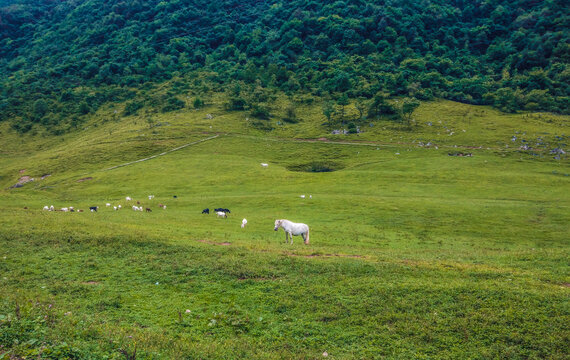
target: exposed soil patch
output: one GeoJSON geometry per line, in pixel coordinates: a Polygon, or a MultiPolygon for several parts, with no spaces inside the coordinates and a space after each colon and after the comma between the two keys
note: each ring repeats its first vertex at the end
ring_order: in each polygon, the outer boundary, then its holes
{"type": "Polygon", "coordinates": [[[11,188],[18,188],[22,187],[26,183],[34,181],[35,179],[31,177],[26,175],[27,176],[22,176],[15,185],[11,186],[11,188]]]}
{"type": "Polygon", "coordinates": [[[18,184],[19,183],[23,184],[29,182],[34,181],[34,178],[31,177],[26,175],[27,176],[23,176],[18,180],[18,184]]]}
{"type": "Polygon", "coordinates": [[[219,243],[205,240],[196,240],[199,242],[208,244],[213,245],[224,246],[228,246],[232,244],[229,242],[223,242],[219,243]]]}
{"type": "Polygon", "coordinates": [[[562,286],[565,287],[570,287],[570,283],[563,283],[562,286]]]}
{"type": "Polygon", "coordinates": [[[89,180],[91,180],[94,178],[90,177],[87,177],[79,179],[78,178],[77,182],[81,182],[89,180]]]}
{"type": "Polygon", "coordinates": [[[97,281],[88,281],[86,282],[82,282],[82,284],[87,285],[97,285],[101,283],[97,281]]]}
{"type": "Polygon", "coordinates": [[[239,277],[238,280],[243,281],[245,281],[250,280],[255,282],[260,281],[275,281],[276,279],[277,278],[261,277],[239,277]]]}

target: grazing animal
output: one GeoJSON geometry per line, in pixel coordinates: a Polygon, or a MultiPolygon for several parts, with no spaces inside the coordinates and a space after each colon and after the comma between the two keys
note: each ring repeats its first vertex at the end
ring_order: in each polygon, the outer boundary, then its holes
{"type": "Polygon", "coordinates": [[[140,205],[140,201],[137,201],[137,205],[140,205]]]}
{"type": "Polygon", "coordinates": [[[207,209],[202,210],[202,214],[209,214],[209,208],[205,208],[207,209]]]}
{"type": "Polygon", "coordinates": [[[226,213],[221,211],[217,211],[216,213],[217,217],[220,217],[227,218],[227,214],[226,213]]]}
{"type": "Polygon", "coordinates": [[[300,198],[305,199],[305,195],[300,195],[300,198]]]}
{"type": "Polygon", "coordinates": [[[268,166],[268,164],[266,163],[261,163],[261,166],[265,168],[269,167],[268,166]]]}
{"type": "Polygon", "coordinates": [[[241,228],[245,228],[246,224],[247,224],[247,220],[244,218],[242,221],[241,228]]]}
{"type": "Polygon", "coordinates": [[[166,209],[166,205],[165,206],[164,204],[163,209],[166,209]]]}
{"type": "Polygon", "coordinates": [[[177,195],[174,195],[173,198],[177,198],[177,195]]]}
{"type": "Polygon", "coordinates": [[[123,207],[120,205],[118,205],[117,208],[120,209],[123,207]]]}
{"type": "Polygon", "coordinates": [[[49,209],[49,211],[55,211],[55,209],[53,205],[51,205],[49,209]]]}
{"type": "Polygon", "coordinates": [[[84,212],[84,210],[80,209],[79,208],[78,212],[84,212]]]}
{"type": "Polygon", "coordinates": [[[106,203],[106,207],[110,207],[112,205],[110,203],[106,203]]]}
{"type": "Polygon", "coordinates": [[[153,211],[149,208],[146,208],[146,212],[151,212],[153,211]]]}
{"type": "Polygon", "coordinates": [[[150,195],[148,196],[149,200],[152,200],[154,197],[154,195],[150,195]]]}
{"type": "Polygon", "coordinates": [[[47,205],[43,207],[43,211],[44,210],[50,211],[48,210],[50,209],[47,205]]]}
{"type": "Polygon", "coordinates": [[[126,199],[126,201],[130,201],[133,199],[131,197],[127,196],[126,199]]]}
{"type": "Polygon", "coordinates": [[[115,206],[113,207],[115,211],[118,210],[117,206],[115,206]]]}
{"type": "Polygon", "coordinates": [[[93,212],[97,212],[98,208],[98,206],[93,206],[88,208],[91,210],[89,211],[93,212]]]}
{"type": "Polygon", "coordinates": [[[60,209],[62,210],[60,211],[67,212],[69,211],[69,208],[65,207],[60,209]]]}
{"type": "Polygon", "coordinates": [[[158,204],[158,205],[160,208],[164,208],[166,206],[163,204],[158,204]]]}
{"type": "Polygon", "coordinates": [[[285,219],[275,220],[275,225],[274,230],[277,231],[280,227],[284,229],[286,236],[286,243],[290,236],[290,243],[293,244],[293,236],[301,235],[303,239],[305,244],[308,245],[309,243],[309,228],[307,224],[301,223],[295,223],[285,219]]]}

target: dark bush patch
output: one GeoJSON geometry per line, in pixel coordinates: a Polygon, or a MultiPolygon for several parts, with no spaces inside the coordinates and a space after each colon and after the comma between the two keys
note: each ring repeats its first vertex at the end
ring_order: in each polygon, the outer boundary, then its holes
{"type": "Polygon", "coordinates": [[[287,169],[291,171],[306,172],[331,172],[335,171],[340,170],[345,167],[342,164],[330,161],[316,161],[307,163],[299,164],[292,164],[287,166],[287,169]]]}
{"type": "Polygon", "coordinates": [[[263,120],[261,121],[253,121],[251,122],[251,126],[259,130],[267,131],[271,131],[275,129],[274,128],[270,122],[263,120]]]}

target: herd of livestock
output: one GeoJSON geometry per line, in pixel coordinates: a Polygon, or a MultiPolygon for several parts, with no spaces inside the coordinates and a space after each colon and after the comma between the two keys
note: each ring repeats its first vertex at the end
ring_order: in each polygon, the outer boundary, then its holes
{"type": "MultiPolygon", "coordinates": [[[[301,235],[306,245],[309,243],[309,228],[306,224],[300,223],[294,223],[285,219],[275,220],[275,226],[274,230],[276,231],[280,228],[284,229],[286,237],[286,243],[290,237],[291,245],[293,242],[293,236],[301,235]]],[[[49,211],[74,212],[84,212],[84,209],[76,209],[72,206],[59,208],[57,210],[53,205],[49,206],[45,205],[42,210],[49,211]]],[[[214,211],[217,217],[227,218],[231,211],[226,208],[215,208],[214,211]]],[[[141,211],[152,212],[151,208],[141,206],[140,200],[131,206],[133,211],[141,211]]],[[[112,206],[114,211],[122,210],[122,205],[118,204],[113,206],[110,202],[105,204],[108,209],[112,206]]],[[[89,212],[97,212],[100,206],[89,206],[89,212]]],[[[244,217],[241,223],[241,228],[245,228],[247,221],[244,217]]],[[[208,208],[202,210],[202,214],[210,214],[210,209],[208,208]]],[[[129,195],[124,199],[128,202],[135,201],[129,195]]],[[[166,205],[161,203],[157,206],[165,211],[166,205]]],[[[154,199],[154,195],[149,195],[148,198],[150,200],[154,199]]],[[[300,198],[305,199],[306,195],[300,195],[300,198]]],[[[311,200],[313,195],[308,195],[311,200]]]]}
{"type": "MultiPolygon", "coordinates": [[[[72,206],[59,208],[55,208],[53,205],[49,206],[45,205],[42,210],[49,211],[74,212],[84,212],[84,209],[77,209],[72,206]]],[[[217,217],[227,218],[228,214],[232,212],[226,208],[216,208],[214,210],[217,217]]],[[[136,201],[136,204],[132,204],[132,211],[141,211],[152,212],[152,209],[149,207],[142,207],[140,201],[136,201]]],[[[115,211],[122,210],[122,204],[113,205],[110,203],[105,203],[106,207],[110,208],[112,206],[115,211]]],[[[90,212],[96,212],[99,210],[99,206],[90,206],[89,209],[90,212]]],[[[207,208],[202,211],[202,214],[209,214],[211,209],[207,208]]],[[[158,207],[165,210],[167,206],[159,202],[158,207]]],[[[243,229],[247,223],[247,219],[243,219],[241,226],[243,229]]],[[[128,202],[135,201],[129,196],[125,197],[125,199],[128,202]]],[[[154,195],[149,195],[148,198],[150,200],[154,199],[154,195]]],[[[175,195],[174,198],[178,198],[175,195]]]]}
{"type": "MultiPolygon", "coordinates": [[[[49,206],[45,205],[42,210],[49,211],[76,212],[84,212],[84,209],[76,209],[72,206],[59,208],[55,208],[53,205],[49,206]]],[[[141,202],[136,200],[136,204],[132,204],[132,211],[141,211],[152,212],[152,208],[140,206],[141,202]]],[[[89,211],[93,212],[97,212],[100,206],[90,206],[89,211]]],[[[116,212],[117,211],[122,209],[122,204],[114,205],[113,208],[116,212]]],[[[134,201],[129,195],[124,199],[128,202],[134,201]]],[[[158,208],[166,209],[166,205],[162,204],[158,204],[158,208]]],[[[149,195],[148,198],[150,200],[154,199],[154,195],[149,195]]],[[[106,203],[105,205],[110,208],[112,206],[111,203],[106,203]]],[[[174,196],[175,199],[177,196],[174,196]]]]}

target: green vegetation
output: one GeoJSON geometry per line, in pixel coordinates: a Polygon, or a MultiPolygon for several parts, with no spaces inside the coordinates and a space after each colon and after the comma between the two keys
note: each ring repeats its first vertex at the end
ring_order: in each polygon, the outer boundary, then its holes
{"type": "Polygon", "coordinates": [[[214,3],[202,0],[193,2],[141,0],[113,1],[91,0],[87,1],[1,0],[0,8],[0,121],[9,121],[17,131],[24,133],[40,126],[52,129],[53,134],[74,130],[71,119],[76,115],[79,119],[107,104],[131,103],[124,115],[131,115],[136,102],[165,113],[184,107],[184,98],[207,97],[210,92],[224,92],[239,82],[243,91],[230,100],[229,109],[253,111],[252,117],[267,118],[271,112],[273,100],[248,99],[255,91],[280,91],[292,95],[306,94],[324,100],[371,99],[380,93],[387,97],[409,96],[422,100],[442,98],[473,104],[488,104],[505,111],[540,110],[567,114],[570,106],[568,5],[562,1],[499,0],[481,1],[348,1],[322,2],[306,0],[278,1],[224,0],[214,3]]]}
{"type": "Polygon", "coordinates": [[[570,352],[569,252],[570,170],[567,152],[570,99],[570,13],[566,2],[556,0],[292,1],[0,0],[0,360],[25,359],[466,359],[567,359],[570,352]],[[293,245],[285,244],[283,231],[273,232],[274,220],[281,218],[310,224],[310,245],[296,238],[293,245]],[[231,208],[228,219],[202,214],[203,208],[231,208]],[[51,205],[84,211],[44,211],[51,205]],[[136,201],[149,212],[131,211],[136,201]]]}
{"type": "MultiPolygon", "coordinates": [[[[87,114],[76,131],[55,136],[40,128],[21,135],[2,122],[0,131],[0,358],[195,359],[245,358],[262,359],[319,358],[353,359],[372,358],[460,358],[565,359],[570,351],[568,245],[570,167],[567,156],[550,154],[567,142],[568,116],[543,113],[503,114],[491,108],[444,101],[423,102],[412,112],[413,127],[386,116],[372,122],[360,120],[356,100],[344,105],[345,121],[358,123],[363,132],[332,136],[324,123],[323,102],[306,103],[296,98],[296,123],[282,122],[293,99],[279,94],[274,101],[269,120],[243,120],[249,113],[222,110],[229,100],[223,96],[203,98],[204,106],[165,113],[142,107],[136,115],[110,121],[111,107],[87,114]],[[273,231],[273,221],[279,217],[309,223],[312,242],[306,247],[299,238],[287,246],[282,231],[273,231]],[[99,212],[49,212],[40,209],[53,204],[56,208],[100,206],[99,212]],[[227,207],[232,211],[227,220],[200,213],[203,208],[227,207]],[[131,196],[153,212],[133,212],[124,196],[131,196]],[[9,188],[26,174],[36,179],[18,188],[9,188]],[[145,161],[120,165],[167,152],[186,144],[194,144],[145,161]],[[274,128],[270,133],[251,124],[260,121],[274,128]],[[124,205],[119,212],[106,207],[105,202],[124,205]],[[240,229],[241,218],[248,218],[246,229],[240,229]],[[473,153],[472,157],[448,156],[459,153],[473,153]]],[[[401,109],[402,99],[385,99],[379,105],[401,109]]],[[[332,121],[340,125],[337,104],[332,103],[332,121]]]]}

